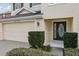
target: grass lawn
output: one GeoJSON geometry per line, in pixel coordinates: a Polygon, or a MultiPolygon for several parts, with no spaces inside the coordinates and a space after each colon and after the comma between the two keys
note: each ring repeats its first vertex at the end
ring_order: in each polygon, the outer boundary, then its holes
{"type": "Polygon", "coordinates": [[[65,56],[79,56],[79,49],[77,48],[64,48],[64,53],[63,51],[64,55],[65,56]]]}
{"type": "Polygon", "coordinates": [[[10,56],[51,56],[53,55],[49,53],[51,52],[47,52],[40,49],[27,48],[17,48],[13,49],[11,51],[7,52],[7,54],[5,55],[10,56]]]}

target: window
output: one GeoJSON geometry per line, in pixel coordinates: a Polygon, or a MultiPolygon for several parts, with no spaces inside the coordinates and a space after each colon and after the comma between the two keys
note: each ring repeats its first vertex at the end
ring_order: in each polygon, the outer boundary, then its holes
{"type": "Polygon", "coordinates": [[[40,3],[30,3],[30,7],[42,4],[40,3]]]}
{"type": "Polygon", "coordinates": [[[18,9],[23,7],[23,3],[15,3],[15,9],[18,9]]]}
{"type": "Polygon", "coordinates": [[[23,3],[13,3],[13,10],[18,9],[23,7],[23,3]]]}

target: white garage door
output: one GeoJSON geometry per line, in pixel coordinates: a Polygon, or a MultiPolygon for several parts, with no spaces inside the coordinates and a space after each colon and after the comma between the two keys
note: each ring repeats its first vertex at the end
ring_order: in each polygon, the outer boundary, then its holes
{"type": "Polygon", "coordinates": [[[14,23],[4,24],[4,39],[7,40],[20,41],[24,42],[28,42],[28,33],[29,31],[33,31],[34,29],[34,22],[28,22],[26,23],[14,23]]]}

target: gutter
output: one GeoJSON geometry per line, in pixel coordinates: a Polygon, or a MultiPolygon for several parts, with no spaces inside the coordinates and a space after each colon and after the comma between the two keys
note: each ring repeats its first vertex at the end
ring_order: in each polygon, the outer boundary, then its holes
{"type": "Polygon", "coordinates": [[[36,15],[28,16],[24,17],[26,16],[22,17],[16,17],[12,18],[0,19],[0,22],[9,21],[13,21],[26,20],[31,20],[38,19],[42,19],[42,17],[43,19],[42,14],[40,14],[36,15]]]}

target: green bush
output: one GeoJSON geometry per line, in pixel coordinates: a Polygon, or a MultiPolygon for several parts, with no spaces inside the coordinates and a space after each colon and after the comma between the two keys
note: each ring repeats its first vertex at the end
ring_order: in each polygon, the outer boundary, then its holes
{"type": "Polygon", "coordinates": [[[63,54],[64,52],[64,56],[79,56],[79,49],[75,48],[65,48],[63,54]]]}
{"type": "Polygon", "coordinates": [[[67,32],[65,33],[64,34],[64,38],[63,36],[64,42],[64,48],[77,48],[78,44],[77,45],[78,40],[78,36],[77,33],[71,33],[67,32]]]}
{"type": "Polygon", "coordinates": [[[32,31],[28,33],[29,35],[29,36],[28,40],[32,48],[41,48],[43,46],[45,38],[44,40],[45,36],[44,35],[44,31],[32,31]]]}
{"type": "Polygon", "coordinates": [[[44,47],[43,45],[42,50],[49,52],[52,50],[52,47],[49,45],[45,46],[44,47]]]}
{"type": "Polygon", "coordinates": [[[7,54],[5,55],[10,56],[51,56],[51,54],[47,52],[43,51],[39,49],[26,48],[16,48],[14,49],[10,50],[12,51],[7,52],[7,54]]]}

